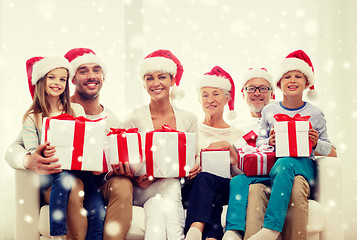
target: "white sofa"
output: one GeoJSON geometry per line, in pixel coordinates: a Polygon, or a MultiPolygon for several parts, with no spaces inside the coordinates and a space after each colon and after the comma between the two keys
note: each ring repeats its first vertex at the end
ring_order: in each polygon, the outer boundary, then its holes
{"type": "MultiPolygon", "coordinates": [[[[309,199],[309,217],[307,229],[308,229],[308,240],[336,240],[343,239],[343,230],[342,225],[343,219],[342,208],[342,160],[328,157],[320,157],[317,159],[319,166],[319,172],[316,192],[315,196],[318,202],[309,199]]],[[[31,171],[23,170],[16,170],[15,179],[16,177],[16,213],[15,240],[38,240],[57,239],[49,236],[49,217],[48,206],[44,206],[39,210],[39,176],[31,171]]],[[[138,240],[144,239],[145,227],[145,214],[143,208],[133,206],[133,217],[132,224],[127,237],[128,240],[138,240]]],[[[226,207],[222,215],[222,224],[225,224],[226,207]]]]}

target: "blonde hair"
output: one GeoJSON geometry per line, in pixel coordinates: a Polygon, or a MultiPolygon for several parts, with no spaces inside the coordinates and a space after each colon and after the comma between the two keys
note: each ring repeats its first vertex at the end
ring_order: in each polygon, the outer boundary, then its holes
{"type": "MultiPolygon", "coordinates": [[[[38,80],[35,86],[33,101],[29,108],[25,113],[23,117],[23,123],[30,113],[35,115],[35,123],[38,127],[42,121],[42,117],[50,117],[50,106],[48,100],[47,101],[46,82],[47,76],[49,71],[45,76],[38,80]]],[[[59,97],[58,101],[63,107],[62,113],[74,114],[74,113],[70,106],[69,85],[69,73],[67,69],[67,77],[66,86],[64,91],[59,97]]]]}

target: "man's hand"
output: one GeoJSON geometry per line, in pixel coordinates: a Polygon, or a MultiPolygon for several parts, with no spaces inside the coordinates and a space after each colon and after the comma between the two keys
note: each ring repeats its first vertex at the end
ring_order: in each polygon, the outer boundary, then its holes
{"type": "Polygon", "coordinates": [[[51,158],[53,157],[46,158],[42,156],[42,153],[46,147],[46,144],[40,144],[37,149],[31,154],[26,155],[24,159],[24,165],[26,169],[31,170],[41,175],[45,175],[62,172],[61,171],[63,170],[59,169],[61,165],[57,163],[58,164],[50,164],[53,163],[57,162],[60,160],[57,158],[51,158]]]}
{"type": "Polygon", "coordinates": [[[113,171],[112,171],[108,173],[106,178],[109,179],[114,176],[125,176],[133,180],[134,178],[134,177],[133,173],[132,173],[128,162],[125,162],[124,164],[120,162],[119,165],[117,165],[111,164],[113,171]]]}
{"type": "Polygon", "coordinates": [[[153,183],[155,179],[153,178],[148,178],[146,174],[142,175],[137,177],[135,177],[135,181],[138,186],[142,188],[147,188],[153,183]]]}

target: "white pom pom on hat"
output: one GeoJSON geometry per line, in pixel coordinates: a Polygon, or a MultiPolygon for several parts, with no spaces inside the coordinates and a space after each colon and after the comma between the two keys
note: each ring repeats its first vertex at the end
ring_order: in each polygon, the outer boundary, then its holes
{"type": "Polygon", "coordinates": [[[276,86],[278,86],[280,82],[280,81],[284,74],[290,71],[297,70],[304,74],[306,77],[308,82],[308,86],[309,90],[308,89],[307,97],[311,100],[313,100],[317,98],[317,94],[315,90],[314,89],[315,78],[314,69],[311,61],[308,55],[302,50],[298,50],[291,52],[280,64],[275,77],[275,82],[276,86]]]}

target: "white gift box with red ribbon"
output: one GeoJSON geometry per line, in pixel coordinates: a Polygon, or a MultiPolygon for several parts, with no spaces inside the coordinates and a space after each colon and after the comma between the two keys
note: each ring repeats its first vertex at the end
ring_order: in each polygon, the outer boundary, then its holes
{"type": "Polygon", "coordinates": [[[95,171],[103,171],[103,148],[105,133],[105,119],[91,120],[81,117],[76,118],[68,114],[62,114],[55,117],[44,118],[42,133],[42,142],[49,141],[51,145],[56,146],[56,151],[54,157],[59,158],[59,162],[61,165],[61,169],[95,171]]]}
{"type": "MultiPolygon", "coordinates": [[[[105,149],[107,163],[108,162],[111,164],[118,165],[119,162],[124,163],[128,162],[133,172],[135,172],[139,166],[139,164],[143,162],[143,153],[141,139],[141,134],[139,133],[137,128],[127,129],[117,129],[111,128],[111,131],[107,135],[108,146],[105,149]]],[[[108,167],[110,171],[112,167],[108,167]]]]}
{"type": "Polygon", "coordinates": [[[253,176],[268,175],[276,160],[276,157],[274,151],[274,147],[267,145],[263,145],[259,147],[245,146],[242,148],[238,149],[238,168],[242,170],[247,176],[253,176]]]}
{"type": "Polygon", "coordinates": [[[142,133],[142,142],[144,149],[144,163],[140,169],[134,174],[138,176],[146,173],[148,177],[163,178],[186,177],[195,164],[196,142],[195,133],[186,133],[174,130],[165,124],[161,129],[155,130],[150,132],[142,133]]]}
{"type": "Polygon", "coordinates": [[[225,178],[229,178],[231,177],[230,170],[230,154],[229,150],[219,149],[202,149],[200,153],[201,160],[201,164],[202,172],[206,172],[225,178]]]}
{"type": "Polygon", "coordinates": [[[275,138],[276,148],[276,157],[289,157],[287,156],[296,157],[309,157],[311,153],[312,149],[312,143],[309,139],[309,129],[312,128],[311,124],[308,120],[311,116],[306,116],[302,117],[298,114],[293,117],[290,117],[284,114],[277,114],[273,116],[277,121],[274,125],[275,138]]]}

